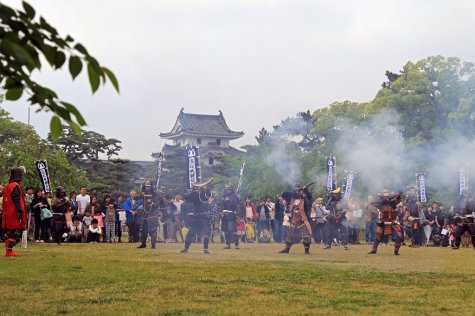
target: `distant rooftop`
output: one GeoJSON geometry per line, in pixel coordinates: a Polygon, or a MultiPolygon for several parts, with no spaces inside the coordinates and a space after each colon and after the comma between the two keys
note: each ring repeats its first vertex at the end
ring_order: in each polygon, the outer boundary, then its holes
{"type": "Polygon", "coordinates": [[[227,155],[231,155],[242,154],[246,152],[235,148],[230,146],[226,147],[222,147],[217,145],[207,145],[209,146],[204,146],[200,147],[200,155],[204,155],[210,152],[222,152],[227,155]]]}
{"type": "Polygon", "coordinates": [[[175,124],[171,131],[167,133],[160,133],[160,137],[168,139],[172,139],[184,135],[199,137],[222,138],[231,140],[240,138],[244,135],[243,131],[239,132],[233,131],[228,127],[221,111],[220,110],[218,115],[208,115],[184,113],[184,109],[182,107],[175,124]]]}

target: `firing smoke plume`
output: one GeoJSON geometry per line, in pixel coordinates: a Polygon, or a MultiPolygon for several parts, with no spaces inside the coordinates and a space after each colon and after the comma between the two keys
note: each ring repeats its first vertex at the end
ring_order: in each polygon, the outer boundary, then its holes
{"type": "MultiPolygon", "coordinates": [[[[338,185],[342,186],[343,174],[345,170],[352,170],[357,172],[354,190],[358,191],[363,187],[367,187],[369,194],[375,194],[385,188],[395,191],[403,191],[416,184],[416,173],[425,172],[428,192],[449,194],[454,199],[458,193],[459,177],[459,166],[464,167],[469,173],[469,178],[475,177],[475,140],[470,140],[461,133],[455,130],[444,133],[443,139],[439,138],[432,142],[409,146],[401,134],[400,118],[395,111],[389,110],[377,115],[368,122],[357,125],[348,121],[334,127],[341,133],[334,147],[334,154],[336,158],[338,185]]],[[[296,183],[302,181],[303,167],[298,150],[288,150],[289,143],[299,143],[302,139],[294,135],[303,135],[306,122],[296,117],[290,124],[282,124],[272,135],[269,139],[272,151],[265,159],[266,164],[274,169],[281,177],[283,183],[292,186],[296,183]],[[296,132],[301,128],[300,133],[296,132]]],[[[316,179],[315,187],[324,187],[326,174],[317,174],[317,167],[306,171],[310,179],[316,179]]],[[[325,157],[316,157],[316,159],[325,159],[325,157]]],[[[452,199],[444,202],[453,203],[452,199]]]]}
{"type": "Polygon", "coordinates": [[[474,177],[473,167],[475,163],[475,140],[470,140],[455,131],[446,134],[443,140],[438,139],[436,144],[427,143],[409,148],[401,136],[398,115],[393,111],[386,111],[376,116],[369,122],[363,126],[357,126],[347,123],[342,128],[342,134],[335,147],[337,155],[337,170],[340,174],[345,169],[357,171],[358,183],[365,185],[369,190],[373,194],[387,188],[397,191],[402,191],[410,185],[416,185],[416,172],[422,172],[426,174],[428,191],[458,194],[458,175],[459,167],[463,166],[474,177]]]}
{"type": "Polygon", "coordinates": [[[357,171],[358,183],[363,183],[368,187],[371,192],[377,192],[386,187],[396,190],[399,190],[408,183],[404,176],[412,166],[411,162],[406,159],[405,147],[404,142],[397,129],[397,116],[395,112],[390,111],[378,115],[365,125],[361,126],[355,126],[354,124],[346,123],[341,128],[342,133],[335,147],[337,155],[337,170],[341,173],[344,169],[357,171]]]}
{"type": "Polygon", "coordinates": [[[299,154],[297,146],[288,145],[292,142],[299,142],[302,140],[302,136],[298,135],[298,131],[301,134],[306,122],[302,119],[297,117],[297,118],[288,119],[280,125],[278,129],[273,132],[268,141],[270,142],[271,152],[265,159],[265,163],[276,171],[281,178],[283,183],[293,187],[297,183],[302,182],[302,164],[298,157],[299,154]]]}

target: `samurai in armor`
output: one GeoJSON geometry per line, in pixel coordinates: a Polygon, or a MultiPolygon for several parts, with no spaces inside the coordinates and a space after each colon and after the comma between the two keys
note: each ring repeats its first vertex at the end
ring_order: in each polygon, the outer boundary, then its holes
{"type": "Polygon", "coordinates": [[[327,204],[326,209],[328,213],[326,217],[328,222],[325,225],[325,236],[324,241],[326,245],[323,249],[331,249],[332,243],[334,238],[339,236],[339,238],[344,247],[345,250],[349,250],[348,245],[348,231],[346,213],[346,204],[342,194],[340,188],[330,191],[327,204]]]}
{"type": "Polygon", "coordinates": [[[66,196],[66,192],[62,186],[58,186],[56,190],[56,195],[53,200],[51,205],[53,214],[53,220],[54,238],[57,244],[60,244],[63,238],[63,234],[66,233],[67,228],[65,214],[70,207],[70,204],[66,196]]]}
{"type": "Polygon", "coordinates": [[[464,206],[456,219],[457,226],[454,234],[455,240],[455,244],[453,248],[454,250],[459,249],[461,242],[461,237],[467,230],[471,236],[471,239],[474,250],[475,248],[475,223],[474,219],[475,215],[475,195],[470,198],[470,199],[466,200],[465,207],[464,206]]]}
{"type": "Polygon", "coordinates": [[[221,205],[221,231],[224,233],[226,246],[225,245],[225,249],[230,249],[231,241],[233,241],[236,249],[239,249],[239,237],[237,234],[237,212],[239,205],[239,198],[235,191],[233,187],[229,184],[230,185],[225,185],[225,189],[222,200],[221,205]]]}
{"type": "Polygon", "coordinates": [[[9,183],[4,187],[3,194],[2,228],[5,235],[5,239],[6,251],[5,256],[10,257],[16,257],[21,255],[13,251],[13,247],[20,241],[23,231],[26,227],[27,219],[26,207],[24,193],[20,185],[24,175],[25,169],[21,167],[11,168],[10,178],[9,183]]]}
{"type": "Polygon", "coordinates": [[[236,211],[232,208],[230,200],[227,199],[222,201],[221,205],[222,209],[221,216],[221,231],[224,233],[226,245],[224,249],[231,249],[231,241],[233,241],[236,249],[239,249],[239,237],[237,234],[237,227],[236,223],[237,217],[236,211]]]}
{"type": "MultiPolygon", "coordinates": [[[[154,249],[156,248],[157,235],[157,229],[159,225],[159,205],[154,202],[156,193],[152,185],[151,181],[146,181],[142,188],[142,198],[143,204],[141,208],[138,208],[138,221],[140,229],[140,238],[141,244],[136,248],[146,248],[146,242],[149,235],[151,239],[151,248],[154,249]]],[[[163,204],[164,198],[160,199],[163,204]]]]}
{"type": "Polygon", "coordinates": [[[210,253],[208,249],[211,232],[211,219],[212,221],[211,210],[213,209],[212,198],[212,194],[207,185],[213,180],[211,179],[204,183],[195,183],[191,192],[184,195],[184,200],[185,200],[182,211],[185,215],[185,224],[189,229],[185,239],[184,248],[180,251],[183,253],[187,253],[190,246],[195,236],[200,235],[203,239],[203,250],[205,254],[210,253]]]}
{"type": "Polygon", "coordinates": [[[303,242],[304,249],[306,254],[310,254],[309,250],[311,241],[311,227],[309,221],[305,212],[305,198],[304,189],[301,187],[297,187],[293,197],[292,198],[289,205],[291,210],[290,227],[289,231],[286,237],[286,247],[278,253],[289,253],[290,249],[294,242],[296,234],[299,234],[303,242]]]}
{"type": "Polygon", "coordinates": [[[396,209],[401,200],[401,194],[390,194],[389,190],[385,190],[378,197],[375,201],[375,205],[380,211],[380,215],[377,221],[377,224],[375,240],[373,244],[372,249],[368,254],[376,254],[379,244],[384,236],[392,235],[392,237],[395,243],[394,251],[394,255],[399,255],[399,251],[402,241],[402,237],[400,225],[397,219],[397,211],[396,209]]]}

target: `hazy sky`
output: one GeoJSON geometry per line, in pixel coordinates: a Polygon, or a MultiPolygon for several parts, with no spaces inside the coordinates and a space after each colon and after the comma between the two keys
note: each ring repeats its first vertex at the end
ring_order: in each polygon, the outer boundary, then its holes
{"type": "MultiPolygon", "coordinates": [[[[256,143],[254,138],[262,126],[272,131],[272,126],[300,111],[324,107],[335,101],[369,101],[374,97],[385,77],[385,70],[399,71],[408,60],[416,61],[431,55],[456,56],[463,60],[475,62],[475,36],[474,1],[295,1],[222,1],[83,0],[79,1],[29,0],[30,4],[64,35],[70,34],[74,39],[84,44],[92,55],[116,73],[122,89],[119,96],[109,85],[92,96],[86,74],[82,73],[73,83],[67,71],[53,72],[45,68],[34,77],[42,84],[54,88],[61,98],[76,105],[85,117],[90,129],[124,142],[121,157],[137,160],[149,160],[152,151],[158,151],[164,143],[157,134],[170,131],[181,108],[190,113],[216,114],[222,110],[230,129],[245,132],[244,138],[231,142],[235,146],[256,143]]],[[[15,119],[27,122],[27,103],[23,100],[15,103],[6,102],[2,105],[15,119]]],[[[49,126],[50,114],[32,114],[31,121],[42,137],[46,137],[49,126]]],[[[2,1],[20,8],[21,1],[2,1]]]]}

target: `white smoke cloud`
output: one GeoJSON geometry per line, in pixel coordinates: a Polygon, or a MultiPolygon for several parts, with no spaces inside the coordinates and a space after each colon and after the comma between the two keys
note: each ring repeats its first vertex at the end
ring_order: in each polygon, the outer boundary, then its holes
{"type": "Polygon", "coordinates": [[[357,171],[357,175],[358,181],[368,187],[371,193],[380,191],[385,187],[395,190],[400,190],[412,180],[405,177],[413,165],[406,155],[404,141],[398,132],[397,125],[398,116],[395,112],[390,111],[379,114],[366,124],[361,126],[348,123],[342,126],[342,134],[335,147],[337,155],[337,166],[340,172],[344,169],[357,171]]]}
{"type": "MultiPolygon", "coordinates": [[[[427,144],[408,147],[400,132],[399,115],[394,111],[390,110],[382,112],[364,124],[357,125],[348,121],[339,124],[338,129],[341,133],[334,148],[334,153],[336,157],[337,175],[340,187],[344,170],[352,170],[357,172],[354,190],[359,191],[363,185],[368,189],[369,194],[375,194],[385,188],[395,191],[403,191],[416,184],[416,173],[422,172],[426,173],[428,191],[451,197],[445,202],[452,203],[458,193],[459,177],[459,167],[463,166],[473,177],[475,173],[475,140],[471,140],[455,131],[447,133],[443,142],[439,138],[435,144],[427,144]]],[[[304,170],[299,149],[289,150],[290,144],[299,142],[302,138],[296,138],[296,131],[299,124],[299,117],[295,119],[289,128],[284,123],[270,137],[271,152],[265,159],[266,164],[274,169],[281,177],[283,184],[292,186],[296,183],[301,182],[304,170]]],[[[326,175],[315,167],[305,171],[308,178],[316,180],[315,187],[324,187],[326,183],[326,175]]],[[[321,160],[326,157],[316,157],[321,160]]]]}
{"type": "Polygon", "coordinates": [[[447,191],[458,191],[459,177],[459,168],[463,167],[469,174],[474,175],[475,157],[475,140],[470,140],[458,133],[453,133],[444,142],[425,154],[431,159],[427,169],[428,179],[436,189],[447,191]]]}
{"type": "Polygon", "coordinates": [[[269,139],[271,149],[271,153],[265,157],[265,163],[276,171],[281,178],[283,183],[293,187],[296,183],[300,183],[302,181],[303,169],[302,163],[298,156],[300,153],[298,147],[291,144],[293,144],[301,142],[303,138],[302,134],[304,131],[305,121],[299,117],[295,117],[284,121],[280,124],[278,129],[273,132],[269,139]]]}
{"type": "MultiPolygon", "coordinates": [[[[396,191],[404,191],[408,186],[416,184],[416,172],[422,172],[426,174],[428,190],[444,196],[452,195],[451,199],[458,193],[459,177],[459,167],[462,166],[468,171],[470,175],[474,175],[475,157],[475,140],[471,140],[455,131],[446,133],[445,140],[438,140],[436,144],[426,144],[408,148],[400,133],[398,123],[399,117],[395,111],[386,111],[379,114],[366,124],[359,126],[350,123],[344,124],[341,130],[342,134],[335,146],[337,157],[337,169],[340,173],[344,170],[353,170],[357,172],[358,183],[368,187],[370,194],[380,192],[384,187],[396,191]]],[[[452,203],[452,200],[444,202],[452,203]]]]}
{"type": "Polygon", "coordinates": [[[265,162],[268,166],[273,168],[277,172],[281,178],[283,183],[293,187],[297,183],[301,181],[302,171],[302,165],[297,157],[295,152],[287,150],[286,147],[287,144],[283,142],[278,142],[280,143],[273,144],[271,153],[265,158],[265,162]]]}

